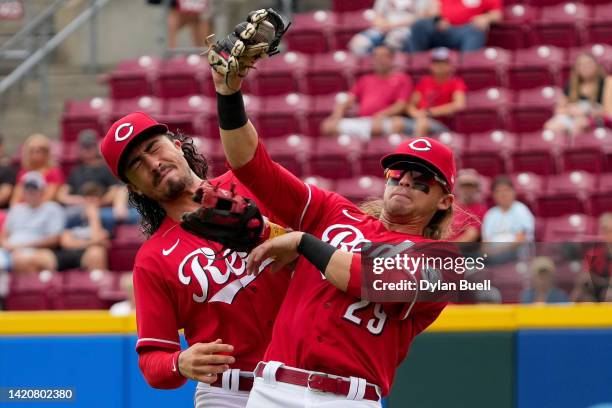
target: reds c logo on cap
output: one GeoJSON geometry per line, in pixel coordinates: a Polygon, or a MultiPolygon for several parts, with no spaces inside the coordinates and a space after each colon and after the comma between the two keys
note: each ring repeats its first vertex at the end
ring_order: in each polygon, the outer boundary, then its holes
{"type": "Polygon", "coordinates": [[[120,142],[125,140],[131,136],[134,130],[134,126],[130,123],[124,123],[117,127],[115,131],[114,137],[116,142],[120,142]],[[127,127],[127,132],[125,132],[122,136],[121,134],[127,127]]]}
{"type": "Polygon", "coordinates": [[[431,144],[428,140],[421,138],[419,138],[409,143],[408,145],[412,150],[419,151],[430,151],[432,148],[431,144]]]}

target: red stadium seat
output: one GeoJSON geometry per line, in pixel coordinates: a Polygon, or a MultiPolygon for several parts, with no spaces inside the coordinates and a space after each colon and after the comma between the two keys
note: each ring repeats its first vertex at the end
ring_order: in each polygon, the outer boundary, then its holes
{"type": "Polygon", "coordinates": [[[599,173],[605,170],[606,160],[604,152],[605,147],[612,148],[612,134],[602,128],[600,128],[593,132],[577,136],[574,140],[572,146],[565,149],[562,155],[562,165],[564,171],[578,170],[582,170],[595,173],[599,173]]]}
{"type": "Polygon", "coordinates": [[[220,175],[228,171],[225,155],[219,138],[215,139],[204,137],[194,137],[192,139],[195,146],[200,153],[203,154],[207,161],[208,165],[208,176],[211,177],[220,175]]]}
{"type": "Polygon", "coordinates": [[[337,138],[318,138],[310,163],[311,174],[319,175],[328,178],[336,179],[343,178],[349,178],[359,173],[358,166],[358,159],[363,146],[361,142],[346,135],[342,135],[337,138]]]}
{"type": "Polygon", "coordinates": [[[564,61],[564,52],[560,48],[549,46],[537,46],[526,49],[516,51],[513,64],[508,71],[508,83],[510,88],[515,89],[528,89],[548,85],[550,86],[559,85],[559,77],[561,68],[564,61]]]}
{"type": "Polygon", "coordinates": [[[457,112],[454,116],[454,130],[461,133],[475,133],[484,132],[505,127],[505,112],[504,108],[512,99],[510,94],[507,90],[499,88],[488,88],[490,89],[467,93],[466,102],[466,107],[463,111],[457,112]]]}
{"type": "Polygon", "coordinates": [[[308,176],[303,179],[304,183],[312,185],[328,191],[335,191],[335,180],[330,179],[318,176],[308,176]]]}
{"type": "Polygon", "coordinates": [[[307,131],[304,116],[308,108],[310,102],[308,96],[295,93],[281,96],[271,96],[264,99],[262,108],[254,117],[258,127],[258,131],[262,138],[267,139],[277,137],[285,136],[289,134],[302,134],[307,131]]]}
{"type": "Polygon", "coordinates": [[[345,100],[348,95],[344,92],[330,94],[311,97],[311,105],[306,113],[307,134],[317,138],[321,135],[320,130],[321,122],[332,113],[335,105],[345,100]]]}
{"type": "Polygon", "coordinates": [[[545,183],[545,178],[533,173],[523,172],[512,174],[513,184],[519,200],[527,204],[531,209],[535,209],[535,204],[540,194],[544,191],[545,183]]]}
{"type": "Polygon", "coordinates": [[[336,192],[344,197],[357,204],[370,199],[380,199],[385,189],[386,183],[384,179],[379,177],[363,176],[352,178],[338,180],[336,186],[336,192]]]}
{"type": "Polygon", "coordinates": [[[516,146],[516,137],[512,134],[497,130],[492,132],[472,135],[470,137],[468,147],[462,154],[462,167],[469,168],[475,169],[478,173],[489,177],[493,177],[507,172],[507,158],[516,146]]]}
{"type": "Polygon", "coordinates": [[[288,50],[302,52],[308,54],[317,54],[329,51],[329,39],[332,34],[332,29],[336,22],[336,18],[335,14],[329,11],[320,10],[310,13],[301,13],[294,16],[291,28],[283,38],[287,41],[288,50]]]}
{"type": "Polygon", "coordinates": [[[609,3],[595,6],[592,19],[587,23],[586,36],[586,43],[599,43],[612,44],[612,4],[608,2],[609,3]]]}
{"type": "Polygon", "coordinates": [[[603,212],[610,212],[612,209],[612,173],[606,173],[600,175],[597,191],[591,194],[590,197],[589,208],[591,216],[596,217],[600,216],[603,212]]]}
{"type": "Polygon", "coordinates": [[[110,119],[113,122],[130,113],[137,111],[141,111],[153,116],[163,114],[163,107],[162,100],[156,97],[148,96],[143,96],[141,97],[126,99],[122,99],[114,101],[110,119]]]}
{"type": "Polygon", "coordinates": [[[441,132],[437,137],[439,141],[445,144],[450,147],[453,151],[455,155],[455,160],[459,160],[459,155],[467,148],[468,140],[466,136],[461,134],[448,132],[441,132]]]}
{"type": "Polygon", "coordinates": [[[268,58],[261,60],[257,65],[257,69],[251,71],[250,91],[255,95],[261,96],[280,95],[299,91],[298,82],[302,80],[302,77],[309,63],[309,57],[304,54],[293,52],[288,52],[280,56],[278,56],[272,59],[268,58]]]}
{"type": "Polygon", "coordinates": [[[565,135],[557,134],[549,130],[539,132],[522,134],[519,139],[519,146],[512,154],[512,170],[515,172],[532,172],[539,175],[550,175],[557,172],[560,152],[567,143],[565,135]]]}
{"type": "Polygon", "coordinates": [[[549,218],[546,223],[546,227],[544,235],[544,242],[575,242],[588,241],[594,239],[595,225],[596,224],[592,218],[586,215],[578,213],[574,213],[559,217],[549,218]]]}
{"type": "Polygon", "coordinates": [[[306,136],[293,134],[285,137],[266,140],[265,144],[268,152],[273,159],[295,175],[299,177],[308,172],[308,166],[309,160],[312,154],[314,143],[312,139],[306,136]]]}
{"type": "Polygon", "coordinates": [[[102,309],[105,305],[99,297],[99,293],[102,288],[111,288],[115,282],[115,277],[112,273],[99,270],[88,272],[80,270],[70,270],[62,273],[63,281],[60,294],[55,303],[55,308],[67,310],[90,309],[102,309]]]}
{"type": "Polygon", "coordinates": [[[492,25],[488,35],[487,45],[494,47],[499,47],[512,50],[526,48],[529,44],[528,37],[530,32],[529,25],[536,17],[536,10],[529,6],[524,4],[513,4],[504,8],[503,14],[504,16],[502,21],[492,25]]]}
{"type": "Polygon", "coordinates": [[[62,137],[62,141],[67,142],[76,141],[79,133],[83,130],[88,129],[94,130],[98,134],[100,138],[105,134],[106,129],[103,128],[102,124],[111,111],[111,104],[110,99],[97,97],[85,100],[67,100],[64,105],[64,109],[61,120],[62,137]]]}
{"type": "Polygon", "coordinates": [[[348,90],[354,80],[351,71],[357,64],[357,60],[353,55],[343,51],[337,51],[329,54],[314,55],[311,60],[311,63],[304,75],[303,88],[304,92],[310,95],[320,95],[344,91],[348,90]]]}
{"type": "Polygon", "coordinates": [[[108,79],[110,87],[110,91],[112,99],[124,99],[133,98],[145,95],[151,95],[153,91],[152,85],[155,81],[156,76],[161,62],[157,58],[149,56],[142,56],[136,59],[125,60],[119,63],[117,67],[110,73],[108,79]]]}
{"type": "Polygon", "coordinates": [[[555,105],[562,92],[561,89],[548,86],[524,90],[522,90],[518,95],[516,103],[511,105],[508,120],[508,129],[516,133],[522,133],[535,132],[541,130],[546,122],[553,116],[555,105]]]}
{"type": "Polygon", "coordinates": [[[581,4],[577,3],[565,3],[543,8],[539,19],[532,24],[532,44],[536,45],[543,44],[552,45],[564,48],[579,46],[583,43],[585,26],[585,21],[588,15],[588,8],[581,4]]]}
{"type": "Polygon", "coordinates": [[[108,256],[109,260],[109,269],[113,271],[131,271],[134,263],[135,256],[140,246],[145,240],[138,226],[134,225],[125,225],[121,224],[116,226],[114,233],[115,237],[111,240],[111,244],[108,256]]]}
{"type": "Polygon", "coordinates": [[[339,14],[333,29],[333,33],[331,47],[333,49],[347,49],[347,45],[354,35],[372,26],[372,22],[375,16],[375,12],[370,9],[369,9],[339,14]]]}
{"type": "Polygon", "coordinates": [[[201,85],[208,74],[204,72],[210,70],[209,65],[205,58],[195,55],[180,56],[165,60],[160,63],[158,76],[155,87],[156,95],[165,98],[174,98],[197,94],[201,93],[201,85]]]}
{"type": "Polygon", "coordinates": [[[494,87],[501,87],[506,85],[506,71],[511,61],[511,54],[503,49],[490,47],[485,49],[471,52],[463,53],[461,57],[461,61],[457,70],[458,75],[465,81],[467,88],[471,91],[494,87]]]}
{"type": "Polygon", "coordinates": [[[537,201],[537,216],[552,217],[575,213],[586,213],[588,205],[587,198],[595,189],[596,183],[593,175],[585,172],[576,171],[549,177],[547,187],[544,194],[539,197],[537,201]]]}
{"type": "Polygon", "coordinates": [[[17,275],[13,274],[10,278],[9,293],[5,300],[5,308],[8,310],[47,310],[52,309],[59,292],[61,285],[61,275],[48,271],[44,271],[38,274],[27,274],[17,275]]]}
{"type": "Polygon", "coordinates": [[[380,163],[381,158],[385,155],[395,150],[396,146],[400,144],[407,137],[399,134],[392,134],[392,135],[374,138],[366,146],[361,156],[361,174],[379,177],[383,175],[383,169],[380,163]]]}
{"type": "Polygon", "coordinates": [[[551,6],[562,4],[567,2],[567,0],[529,0],[529,2],[532,6],[541,8],[551,6]]]}
{"type": "Polygon", "coordinates": [[[520,295],[527,282],[527,274],[528,266],[523,262],[512,262],[493,266],[488,266],[487,270],[490,275],[491,283],[492,285],[500,290],[503,303],[518,303],[520,300],[520,295]]]}
{"type": "Polygon", "coordinates": [[[332,0],[332,10],[338,13],[340,13],[365,9],[372,8],[375,0],[332,0]]]}
{"type": "Polygon", "coordinates": [[[216,104],[213,99],[198,95],[193,95],[171,99],[166,101],[165,112],[169,115],[178,115],[182,117],[188,117],[192,118],[193,124],[193,131],[192,135],[202,135],[206,137],[217,139],[219,135],[217,115],[216,104]]]}

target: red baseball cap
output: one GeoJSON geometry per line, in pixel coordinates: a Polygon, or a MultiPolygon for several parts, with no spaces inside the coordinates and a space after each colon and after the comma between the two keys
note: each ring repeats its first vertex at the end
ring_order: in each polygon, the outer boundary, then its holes
{"type": "Polygon", "coordinates": [[[434,139],[426,137],[421,137],[417,138],[412,138],[398,145],[394,152],[384,156],[381,160],[381,164],[384,169],[390,168],[395,164],[399,162],[408,162],[412,161],[423,164],[443,177],[443,179],[447,182],[449,190],[453,191],[455,181],[456,169],[454,157],[452,150],[446,145],[434,139]]]}
{"type": "Polygon", "coordinates": [[[164,124],[158,122],[143,112],[133,112],[116,121],[110,128],[101,142],[100,149],[101,153],[112,173],[120,180],[125,180],[119,173],[119,164],[126,149],[134,140],[139,139],[143,136],[148,135],[164,134],[168,132],[168,127],[164,124]]]}

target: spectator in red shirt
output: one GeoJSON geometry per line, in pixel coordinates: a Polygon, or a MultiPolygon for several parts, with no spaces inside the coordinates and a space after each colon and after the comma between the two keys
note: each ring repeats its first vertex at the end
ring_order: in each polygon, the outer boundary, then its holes
{"type": "Polygon", "coordinates": [[[407,107],[407,113],[410,117],[395,117],[392,124],[392,131],[398,133],[404,133],[408,135],[421,136],[430,133],[439,133],[447,130],[446,126],[435,118],[447,117],[465,108],[465,94],[467,87],[462,79],[452,75],[453,69],[449,62],[450,51],[445,48],[439,48],[432,51],[432,60],[431,69],[432,75],[423,77],[417,85],[411,97],[407,107]]]}
{"type": "Polygon", "coordinates": [[[451,240],[455,242],[478,242],[480,239],[480,229],[484,216],[488,209],[483,200],[481,188],[481,179],[479,174],[473,169],[463,169],[459,171],[456,184],[456,189],[457,199],[461,209],[455,213],[452,225],[453,238],[451,240]]]}
{"type": "Polygon", "coordinates": [[[446,47],[463,51],[472,51],[483,47],[486,41],[486,34],[491,24],[502,20],[502,0],[439,0],[438,5],[439,9],[436,17],[417,20],[412,27],[412,34],[409,42],[411,52],[420,52],[436,47],[446,47]]]}
{"type": "Polygon", "coordinates": [[[346,134],[359,137],[364,140],[368,140],[373,136],[391,132],[392,117],[401,114],[406,108],[406,102],[412,89],[412,84],[409,76],[400,72],[395,72],[393,66],[394,52],[386,46],[378,46],[373,53],[373,63],[374,73],[365,75],[359,78],[350,91],[346,100],[336,105],[331,115],[321,123],[321,133],[328,136],[335,136],[339,134],[346,134]],[[358,104],[357,117],[346,117],[350,110],[356,103],[358,104]]]}
{"type": "Polygon", "coordinates": [[[43,175],[46,185],[43,196],[43,201],[53,201],[57,200],[57,193],[59,188],[64,182],[64,176],[60,168],[55,165],[52,158],[51,149],[51,142],[48,137],[42,134],[33,134],[26,139],[22,146],[21,161],[21,167],[17,175],[16,184],[11,201],[11,206],[15,204],[23,201],[23,187],[22,179],[25,174],[31,171],[36,171],[43,175]]]}

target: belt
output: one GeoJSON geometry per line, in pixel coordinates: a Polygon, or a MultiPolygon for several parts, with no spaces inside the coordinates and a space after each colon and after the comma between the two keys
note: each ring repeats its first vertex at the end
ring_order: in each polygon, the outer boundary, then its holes
{"type": "MultiPolygon", "coordinates": [[[[330,393],[343,396],[348,397],[351,384],[350,378],[334,376],[324,373],[298,370],[282,366],[277,369],[275,377],[276,381],[304,387],[312,391],[330,393]]],[[[363,399],[374,401],[379,401],[380,397],[376,386],[372,384],[367,384],[364,393],[363,399]]],[[[254,373],[256,377],[262,377],[266,363],[260,363],[257,367],[254,373]]]]}
{"type": "MultiPolygon", "coordinates": [[[[250,392],[253,386],[254,378],[251,376],[247,376],[239,375],[239,382],[238,391],[248,391],[250,392]]],[[[223,383],[222,374],[219,374],[217,380],[209,385],[216,387],[223,388],[223,383]]],[[[252,375],[251,372],[247,372],[247,375],[252,375]]]]}

